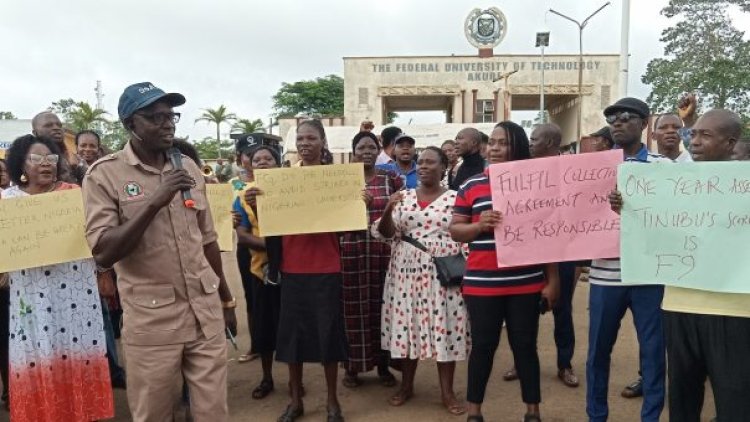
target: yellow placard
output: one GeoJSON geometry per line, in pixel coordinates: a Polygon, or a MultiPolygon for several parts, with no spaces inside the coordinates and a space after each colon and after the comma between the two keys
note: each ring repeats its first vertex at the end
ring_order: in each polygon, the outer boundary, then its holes
{"type": "Polygon", "coordinates": [[[260,236],[366,230],[368,224],[366,207],[362,197],[362,192],[365,187],[363,164],[359,163],[348,164],[285,168],[254,171],[256,185],[264,193],[258,196],[257,205],[260,236]]]}
{"type": "Polygon", "coordinates": [[[91,257],[92,255],[85,237],[85,224],[82,194],[80,188],[23,197],[0,199],[0,273],[61,263],[91,257]]]}
{"type": "Polygon", "coordinates": [[[234,198],[231,184],[206,184],[206,194],[212,216],[214,228],[218,236],[218,243],[221,251],[232,251],[234,246],[233,235],[233,229],[231,212],[234,198]]]}

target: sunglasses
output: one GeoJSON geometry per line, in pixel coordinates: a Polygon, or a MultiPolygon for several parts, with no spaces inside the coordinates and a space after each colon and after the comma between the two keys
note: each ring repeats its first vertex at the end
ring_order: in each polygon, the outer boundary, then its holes
{"type": "Polygon", "coordinates": [[[620,121],[622,123],[626,123],[632,119],[637,118],[641,119],[641,116],[637,114],[630,112],[626,111],[620,113],[612,114],[605,117],[606,122],[609,124],[613,124],[617,121],[620,121]]]}
{"type": "Polygon", "coordinates": [[[59,161],[59,155],[55,154],[42,155],[38,154],[30,153],[28,157],[28,161],[33,165],[41,165],[45,161],[51,165],[56,165],[59,161]]]}
{"type": "Polygon", "coordinates": [[[134,113],[148,120],[152,123],[159,126],[164,124],[166,121],[170,121],[174,124],[176,124],[180,121],[181,113],[168,113],[134,113]]]}

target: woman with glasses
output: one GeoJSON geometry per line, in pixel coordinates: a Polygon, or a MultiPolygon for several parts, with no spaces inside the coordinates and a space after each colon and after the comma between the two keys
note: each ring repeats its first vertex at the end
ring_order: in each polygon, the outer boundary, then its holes
{"type": "MultiPolygon", "coordinates": [[[[18,270],[10,273],[11,312],[10,325],[10,370],[11,420],[18,422],[31,421],[92,421],[114,417],[114,411],[97,283],[95,263],[91,258],[58,264],[18,270]]],[[[8,167],[13,186],[4,190],[1,196],[3,200],[77,188],[77,186],[59,181],[60,165],[60,151],[54,142],[28,135],[15,140],[8,152],[8,167]]]]}
{"type": "MultiPolygon", "coordinates": [[[[451,237],[456,241],[470,244],[462,290],[471,322],[472,347],[468,364],[468,422],[483,422],[481,410],[503,324],[507,326],[507,332],[522,390],[522,399],[527,408],[523,422],[540,422],[539,404],[541,399],[539,358],[537,352],[537,337],[540,311],[546,311],[553,308],[559,293],[559,281],[557,264],[537,265],[498,269],[494,233],[495,227],[502,223],[503,215],[498,211],[493,210],[488,169],[481,173],[468,179],[458,191],[450,227],[451,237]]],[[[529,141],[523,128],[509,120],[497,124],[488,140],[487,156],[490,164],[494,164],[530,158],[529,141]]]]}

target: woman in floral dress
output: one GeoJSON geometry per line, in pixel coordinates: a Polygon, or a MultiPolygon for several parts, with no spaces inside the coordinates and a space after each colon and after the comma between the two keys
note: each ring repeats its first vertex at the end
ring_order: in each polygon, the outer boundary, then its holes
{"type": "Polygon", "coordinates": [[[382,348],[389,351],[392,358],[402,358],[403,378],[401,388],[389,401],[391,405],[401,406],[413,396],[414,380],[418,360],[437,359],[443,404],[451,414],[460,415],[466,411],[464,405],[458,401],[453,390],[453,378],[456,361],[466,360],[469,339],[467,315],[460,289],[456,287],[441,287],[431,256],[446,256],[458,253],[461,244],[452,241],[448,229],[456,192],[441,187],[441,181],[448,165],[448,158],[439,148],[429,147],[420,154],[417,164],[419,188],[394,194],[386,207],[383,217],[372,226],[373,235],[382,239],[393,239],[392,253],[385,286],[382,322],[382,348]],[[400,239],[407,235],[426,246],[430,255],[400,239]]]}
{"type": "MultiPolygon", "coordinates": [[[[99,296],[96,279],[96,267],[92,258],[20,270],[10,273],[10,400],[11,419],[15,422],[69,422],[93,421],[114,417],[114,412],[99,296]]],[[[15,185],[1,192],[2,200],[77,188],[77,186],[58,181],[60,165],[60,153],[54,142],[27,135],[16,140],[8,152],[8,164],[11,178],[15,185]]]]}

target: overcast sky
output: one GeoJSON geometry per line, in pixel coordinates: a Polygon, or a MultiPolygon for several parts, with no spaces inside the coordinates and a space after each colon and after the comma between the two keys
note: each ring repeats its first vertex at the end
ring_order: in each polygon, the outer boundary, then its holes
{"type": "MultiPolygon", "coordinates": [[[[343,56],[438,55],[469,55],[477,53],[464,37],[463,21],[473,8],[499,7],[507,17],[509,30],[505,40],[495,49],[495,53],[534,53],[534,33],[542,29],[551,30],[551,44],[546,53],[578,53],[577,29],[573,24],[545,11],[551,7],[581,20],[605,2],[596,0],[512,0],[489,2],[470,0],[215,0],[138,0],[116,1],[88,0],[7,0],[0,10],[0,111],[11,111],[20,118],[30,118],[56,100],[69,97],[96,104],[94,89],[97,79],[103,83],[105,109],[116,115],[117,100],[126,84],[147,80],[166,90],[181,92],[188,98],[177,133],[196,139],[215,134],[215,128],[205,123],[192,123],[204,108],[223,104],[241,117],[267,120],[271,111],[271,97],[284,83],[331,74],[343,75],[343,56]]],[[[661,31],[670,23],[658,13],[668,0],[633,0],[631,12],[629,95],[645,98],[650,89],[639,82],[647,62],[664,51],[659,39],[661,31]]],[[[584,32],[584,53],[619,53],[620,41],[621,0],[615,0],[592,20],[584,32]]],[[[735,24],[743,30],[750,30],[750,17],[735,12],[735,24]]],[[[435,118],[417,115],[414,123],[435,118]]]]}

